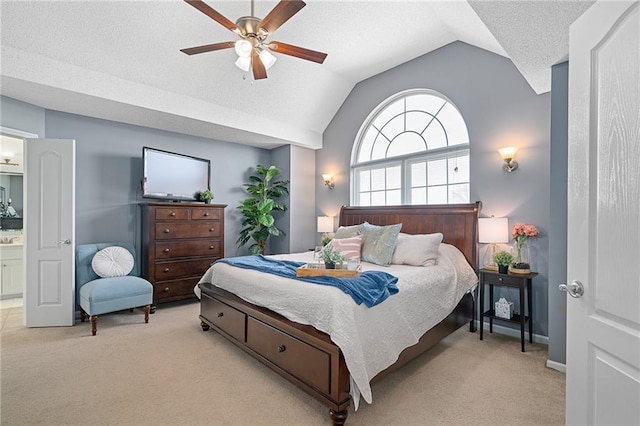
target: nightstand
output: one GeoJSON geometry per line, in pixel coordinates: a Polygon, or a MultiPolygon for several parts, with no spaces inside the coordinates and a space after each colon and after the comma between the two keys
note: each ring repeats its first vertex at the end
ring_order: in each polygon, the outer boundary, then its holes
{"type": "Polygon", "coordinates": [[[502,274],[495,271],[480,269],[479,279],[480,287],[480,307],[481,311],[480,320],[480,340],[483,340],[483,329],[484,317],[488,317],[490,326],[488,331],[493,332],[493,319],[520,324],[521,336],[521,351],[525,352],[525,323],[528,322],[529,330],[529,342],[532,343],[532,280],[537,274],[535,271],[527,274],[518,274],[512,273],[502,274]],[[520,313],[515,315],[510,319],[497,317],[493,308],[495,303],[494,296],[494,286],[509,287],[519,288],[519,297],[520,313]],[[489,288],[490,309],[484,312],[484,289],[487,284],[489,288]],[[524,311],[525,303],[525,293],[526,291],[527,307],[526,316],[524,311]]]}

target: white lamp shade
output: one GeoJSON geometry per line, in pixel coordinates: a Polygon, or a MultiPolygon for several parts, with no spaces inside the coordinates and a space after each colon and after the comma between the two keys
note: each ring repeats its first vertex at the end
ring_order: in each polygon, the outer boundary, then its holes
{"type": "Polygon", "coordinates": [[[235,63],[237,67],[246,72],[248,72],[250,68],[251,63],[251,59],[249,57],[245,57],[239,56],[235,63]]]}
{"type": "Polygon", "coordinates": [[[317,232],[322,233],[326,233],[333,232],[334,228],[334,219],[333,217],[325,216],[319,216],[321,217],[317,217],[317,232]]]}
{"type": "Polygon", "coordinates": [[[237,41],[236,40],[234,47],[236,52],[238,56],[243,57],[250,57],[253,47],[252,43],[245,39],[241,39],[237,41]]]}
{"type": "Polygon", "coordinates": [[[260,58],[264,65],[267,70],[271,68],[276,61],[278,59],[266,49],[262,49],[259,55],[260,58]]]}
{"type": "Polygon", "coordinates": [[[509,243],[508,218],[495,218],[479,218],[479,243],[509,243]]]}

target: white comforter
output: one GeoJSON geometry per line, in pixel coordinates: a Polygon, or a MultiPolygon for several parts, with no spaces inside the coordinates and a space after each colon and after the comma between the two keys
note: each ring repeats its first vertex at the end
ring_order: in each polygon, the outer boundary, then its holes
{"type": "MultiPolygon", "coordinates": [[[[378,373],[395,362],[402,350],[417,343],[423,334],[451,313],[464,294],[477,284],[477,276],[460,251],[452,245],[441,244],[437,265],[426,267],[395,265],[384,267],[363,263],[363,270],[382,270],[398,277],[399,292],[373,308],[355,304],[351,297],[334,287],[312,284],[257,271],[234,267],[224,263],[215,263],[201,278],[200,283],[208,282],[233,293],[251,303],[268,308],[292,321],[313,326],[329,335],[331,339],[342,351],[351,376],[351,394],[357,410],[360,393],[369,404],[373,401],[369,382],[378,373]]],[[[312,263],[312,252],[273,256],[272,257],[312,263]]],[[[200,298],[200,290],[196,285],[195,292],[200,298]]]]}

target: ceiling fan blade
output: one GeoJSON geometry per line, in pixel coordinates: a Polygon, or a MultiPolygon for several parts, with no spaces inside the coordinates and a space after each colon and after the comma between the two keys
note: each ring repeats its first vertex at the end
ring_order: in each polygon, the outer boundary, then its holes
{"type": "Polygon", "coordinates": [[[262,29],[267,31],[269,33],[273,33],[284,23],[306,6],[306,2],[299,0],[281,0],[260,23],[257,28],[258,30],[262,29]]]}
{"type": "Polygon", "coordinates": [[[252,53],[252,61],[251,59],[252,64],[254,80],[264,79],[268,78],[267,77],[266,69],[263,63],[255,49],[254,49],[252,53]]]}
{"type": "Polygon", "coordinates": [[[240,30],[236,24],[212,8],[205,3],[201,0],[184,0],[189,4],[211,18],[226,28],[230,30],[239,34],[240,30]]]}
{"type": "Polygon", "coordinates": [[[268,47],[271,51],[311,61],[322,64],[326,58],[327,54],[296,46],[276,41],[268,43],[268,47]]]}
{"type": "Polygon", "coordinates": [[[228,42],[224,42],[204,45],[190,48],[181,49],[182,52],[188,55],[191,55],[208,52],[230,48],[232,48],[235,46],[235,42],[229,41],[228,42]]]}

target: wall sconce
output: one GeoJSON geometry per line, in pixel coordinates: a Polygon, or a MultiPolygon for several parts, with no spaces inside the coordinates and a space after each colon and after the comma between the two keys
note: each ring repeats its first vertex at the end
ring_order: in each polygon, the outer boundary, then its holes
{"type": "Polygon", "coordinates": [[[483,258],[484,269],[493,270],[497,271],[498,267],[493,260],[493,255],[497,250],[497,245],[500,244],[508,243],[509,241],[508,218],[497,218],[492,217],[488,218],[478,218],[479,234],[479,243],[489,244],[483,258]]]}
{"type": "Polygon", "coordinates": [[[334,186],[333,176],[330,174],[322,174],[322,177],[325,185],[330,189],[334,189],[335,184],[334,186]]]}
{"type": "Polygon", "coordinates": [[[497,149],[501,156],[504,161],[503,170],[506,172],[510,173],[518,168],[518,163],[514,159],[517,152],[519,148],[513,147],[504,147],[504,148],[497,149]]]}

